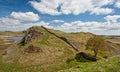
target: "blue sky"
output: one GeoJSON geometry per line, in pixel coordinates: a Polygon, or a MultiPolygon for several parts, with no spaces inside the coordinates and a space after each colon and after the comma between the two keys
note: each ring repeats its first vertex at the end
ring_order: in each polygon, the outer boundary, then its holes
{"type": "Polygon", "coordinates": [[[0,0],[0,31],[21,31],[26,29],[32,26],[40,26],[42,25],[46,27],[56,29],[67,32],[79,32],[81,31],[86,32],[90,32],[95,34],[115,35],[120,35],[120,0],[80,0],[0,0]]]}

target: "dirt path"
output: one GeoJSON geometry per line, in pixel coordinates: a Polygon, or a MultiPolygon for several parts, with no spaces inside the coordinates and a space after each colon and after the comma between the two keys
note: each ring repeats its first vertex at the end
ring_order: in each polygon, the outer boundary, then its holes
{"type": "Polygon", "coordinates": [[[18,41],[14,41],[14,43],[8,48],[7,49],[4,53],[3,56],[3,58],[9,57],[14,51],[15,50],[18,43],[18,41]]]}

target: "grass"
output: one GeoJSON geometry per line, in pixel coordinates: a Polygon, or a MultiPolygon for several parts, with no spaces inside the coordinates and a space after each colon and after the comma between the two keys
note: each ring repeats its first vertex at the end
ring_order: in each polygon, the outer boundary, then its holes
{"type": "Polygon", "coordinates": [[[36,72],[40,70],[42,71],[40,72],[55,72],[62,69],[66,68],[66,61],[68,57],[74,57],[74,53],[69,46],[70,45],[68,45],[63,41],[50,34],[45,33],[47,34],[46,35],[36,41],[32,41],[31,43],[24,46],[22,46],[18,47],[14,54],[14,55],[18,56],[18,59],[15,61],[17,61],[23,65],[27,69],[31,68],[36,72]],[[24,48],[25,49],[30,45],[32,44],[36,46],[41,48],[43,52],[41,53],[37,53],[25,54],[21,52],[24,52],[24,48]],[[32,67],[29,67],[30,66],[32,67]]]}
{"type": "Polygon", "coordinates": [[[47,45],[48,43],[48,41],[47,41],[50,35],[51,34],[46,34],[48,35],[44,36],[40,42],[40,44],[42,44],[47,45]]]}
{"type": "Polygon", "coordinates": [[[47,69],[49,70],[46,70],[39,65],[38,66],[36,65],[37,66],[25,67],[25,68],[20,65],[16,63],[12,63],[8,64],[9,63],[3,63],[1,59],[0,62],[0,72],[89,72],[87,71],[92,72],[120,72],[120,56],[113,56],[115,57],[111,57],[105,60],[105,59],[100,60],[96,62],[78,62],[74,59],[71,59],[70,62],[66,62],[63,66],[63,63],[62,65],[58,65],[62,67],[63,68],[58,69],[60,68],[58,68],[54,66],[58,66],[56,63],[55,61],[54,65],[55,64],[57,65],[55,65],[51,67],[47,69]]]}
{"type": "Polygon", "coordinates": [[[120,56],[116,56],[114,57],[110,57],[110,58],[105,60],[103,59],[99,61],[95,62],[79,62],[79,65],[74,66],[68,69],[62,70],[57,72],[89,72],[87,71],[92,72],[120,72],[120,56]]]}
{"type": "MultiPolygon", "coordinates": [[[[65,42],[58,38],[53,35],[50,34],[43,29],[38,27],[32,27],[40,32],[44,33],[44,35],[40,37],[36,40],[34,40],[28,44],[24,46],[22,46],[18,45],[16,49],[13,53],[9,59],[15,59],[13,63],[8,64],[1,61],[0,62],[0,71],[7,72],[58,72],[56,71],[63,72],[97,72],[110,72],[114,71],[116,72],[116,69],[118,72],[119,62],[120,62],[119,59],[120,57],[112,57],[107,60],[104,60],[104,59],[97,62],[78,62],[74,59],[76,52],[65,42]],[[29,45],[33,45],[38,47],[43,51],[39,53],[25,53],[24,51],[29,45]],[[114,66],[109,66],[112,65],[114,66]]],[[[88,33],[70,33],[70,34],[59,31],[48,29],[51,31],[55,33],[60,36],[63,36],[71,40],[72,41],[78,42],[83,43],[85,44],[89,38],[93,36],[92,34],[88,33]]],[[[87,52],[91,54],[93,54],[93,52],[92,51],[88,51],[84,50],[85,48],[85,46],[82,46],[78,44],[78,46],[81,51],[87,52]]],[[[103,56],[103,54],[99,54],[99,56],[103,56]]]]}
{"type": "Polygon", "coordinates": [[[19,65],[16,64],[18,63],[14,63],[8,64],[10,63],[4,63],[0,58],[0,72],[18,72],[22,71],[22,70],[19,65]]]}
{"type": "Polygon", "coordinates": [[[34,67],[23,67],[21,64],[17,63],[4,63],[0,58],[0,72],[41,72],[42,70],[38,65],[37,69],[34,67]]]}

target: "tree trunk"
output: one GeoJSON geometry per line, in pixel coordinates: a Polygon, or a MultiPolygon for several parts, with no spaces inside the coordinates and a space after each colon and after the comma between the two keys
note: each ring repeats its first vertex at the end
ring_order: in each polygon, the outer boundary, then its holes
{"type": "Polygon", "coordinates": [[[97,54],[95,51],[95,56],[96,58],[97,54]]]}
{"type": "Polygon", "coordinates": [[[98,49],[96,48],[94,48],[94,56],[97,57],[98,49]]]}

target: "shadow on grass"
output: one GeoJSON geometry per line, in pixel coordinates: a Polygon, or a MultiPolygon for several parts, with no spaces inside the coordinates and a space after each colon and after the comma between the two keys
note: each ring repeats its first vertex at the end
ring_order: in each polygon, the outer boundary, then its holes
{"type": "Polygon", "coordinates": [[[77,53],[75,57],[76,61],[81,62],[88,62],[95,61],[93,62],[97,61],[97,58],[89,54],[82,52],[78,53],[77,53]]]}

